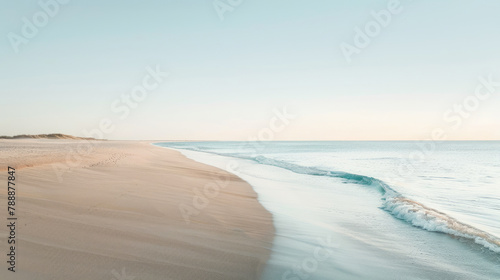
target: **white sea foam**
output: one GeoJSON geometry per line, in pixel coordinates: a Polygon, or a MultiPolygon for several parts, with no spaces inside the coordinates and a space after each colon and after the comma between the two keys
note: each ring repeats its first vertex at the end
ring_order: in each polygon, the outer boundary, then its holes
{"type": "Polygon", "coordinates": [[[473,240],[475,242],[496,253],[500,253],[500,239],[488,233],[461,222],[443,213],[412,200],[399,196],[397,197],[386,197],[383,208],[397,218],[405,221],[415,226],[429,231],[446,233],[454,236],[461,237],[473,240]]]}

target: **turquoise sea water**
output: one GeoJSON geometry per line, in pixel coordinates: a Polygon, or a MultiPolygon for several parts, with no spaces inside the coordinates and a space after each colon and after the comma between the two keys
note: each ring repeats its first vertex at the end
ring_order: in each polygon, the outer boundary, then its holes
{"type": "Polygon", "coordinates": [[[258,194],[260,203],[273,214],[276,231],[272,254],[262,279],[500,279],[500,142],[252,142],[183,142],[179,143],[158,143],[157,145],[178,150],[191,159],[228,170],[250,183],[258,194]]]}

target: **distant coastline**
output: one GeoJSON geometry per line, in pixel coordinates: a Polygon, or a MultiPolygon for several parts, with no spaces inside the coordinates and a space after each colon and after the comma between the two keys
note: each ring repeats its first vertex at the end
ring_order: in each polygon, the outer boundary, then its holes
{"type": "Polygon", "coordinates": [[[105,140],[103,139],[87,138],[81,137],[77,137],[69,135],[61,134],[53,133],[55,134],[45,134],[29,135],[25,134],[13,136],[0,136],[0,139],[60,139],[79,140],[105,140]]]}

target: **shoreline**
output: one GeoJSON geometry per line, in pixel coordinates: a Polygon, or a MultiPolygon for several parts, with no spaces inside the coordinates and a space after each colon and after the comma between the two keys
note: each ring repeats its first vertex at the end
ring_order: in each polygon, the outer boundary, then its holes
{"type": "MultiPolygon", "coordinates": [[[[1,140],[0,144],[3,148],[2,169],[12,166],[17,169],[18,233],[18,264],[15,275],[3,268],[0,273],[1,279],[111,279],[125,276],[140,279],[259,279],[270,256],[274,233],[272,215],[257,201],[257,195],[251,186],[236,176],[217,168],[190,160],[178,152],[153,145],[157,141],[109,141],[92,143],[93,150],[79,159],[74,154],[80,141],[66,140],[1,140]],[[208,204],[193,216],[189,225],[183,218],[179,209],[181,205],[191,205],[196,193],[214,182],[214,178],[227,178],[227,184],[217,195],[210,198],[208,204]]],[[[6,180],[6,172],[2,171],[1,180],[6,180]]],[[[7,195],[1,192],[0,199],[5,200],[7,195]]],[[[0,237],[6,239],[6,231],[0,237]]]]}
{"type": "MultiPolygon", "coordinates": [[[[387,166],[377,167],[378,159],[387,154],[387,150],[382,149],[373,160],[362,158],[366,164],[346,159],[359,159],[359,145],[339,144],[332,147],[322,146],[320,154],[312,143],[279,143],[268,146],[267,153],[255,155],[252,148],[242,149],[240,143],[165,143],[165,147],[177,149],[190,159],[230,171],[252,185],[264,207],[274,215],[276,237],[273,244],[273,251],[262,279],[285,279],[306,278],[329,279],[333,275],[340,279],[386,279],[390,273],[395,280],[402,275],[409,279],[446,278],[485,279],[498,279],[498,271],[493,266],[498,262],[497,247],[492,248],[498,239],[434,209],[424,206],[418,198],[400,200],[384,195],[394,191],[401,198],[403,193],[407,195],[413,189],[387,183],[375,175],[385,174],[387,166]],[[342,157],[342,150],[352,149],[354,154],[342,157]],[[231,161],[239,168],[226,168],[231,161]],[[332,157],[331,150],[341,150],[332,157]],[[363,270],[359,270],[359,263],[364,263],[363,270]],[[338,170],[346,168],[350,173],[338,170]],[[396,206],[389,210],[388,205],[396,206]]],[[[379,151],[376,145],[367,151],[379,151]]],[[[397,157],[392,160],[397,164],[397,157]]]]}

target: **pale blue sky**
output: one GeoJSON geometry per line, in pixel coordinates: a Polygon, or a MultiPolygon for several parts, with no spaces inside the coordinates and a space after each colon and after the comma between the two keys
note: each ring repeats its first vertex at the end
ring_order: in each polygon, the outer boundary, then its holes
{"type": "Polygon", "coordinates": [[[426,139],[434,128],[443,128],[451,139],[500,139],[500,88],[479,106],[458,128],[443,120],[443,113],[473,94],[481,76],[491,75],[500,82],[500,40],[498,36],[500,1],[400,0],[402,8],[361,53],[353,56],[349,65],[339,48],[343,41],[352,45],[356,27],[362,28],[373,19],[370,12],[385,9],[390,1],[344,1],[246,0],[220,20],[211,0],[143,1],[70,1],[25,44],[19,46],[19,53],[14,52],[8,37],[11,32],[21,35],[24,17],[29,19],[42,10],[37,1],[2,1],[0,5],[0,50],[1,134],[7,135],[57,132],[82,136],[82,131],[98,128],[101,119],[109,118],[115,126],[114,132],[105,134],[108,139],[150,139],[245,140],[268,128],[275,108],[287,107],[296,117],[284,130],[273,133],[276,140],[367,140],[426,139]],[[139,84],[147,72],[145,67],[157,65],[170,73],[169,77],[123,120],[111,110],[111,104],[139,84]]]}

